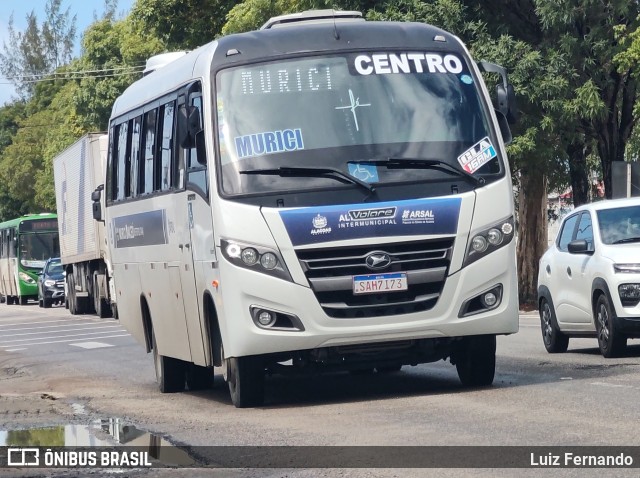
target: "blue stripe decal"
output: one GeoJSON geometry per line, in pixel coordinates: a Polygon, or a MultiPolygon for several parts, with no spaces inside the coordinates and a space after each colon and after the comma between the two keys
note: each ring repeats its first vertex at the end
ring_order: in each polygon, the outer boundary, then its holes
{"type": "Polygon", "coordinates": [[[295,209],[280,211],[280,215],[294,246],[324,242],[381,236],[456,234],[461,203],[459,198],[436,198],[374,203],[369,205],[361,204],[341,205],[295,209]]]}

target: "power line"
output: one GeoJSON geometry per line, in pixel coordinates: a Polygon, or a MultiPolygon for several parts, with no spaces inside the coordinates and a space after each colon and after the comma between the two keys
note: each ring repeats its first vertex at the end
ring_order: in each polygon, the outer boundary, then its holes
{"type": "MultiPolygon", "coordinates": [[[[119,67],[90,70],[75,71],[57,72],[42,74],[23,75],[10,77],[4,77],[0,76],[0,79],[12,81],[13,80],[20,81],[24,83],[32,83],[40,81],[54,81],[60,79],[74,79],[88,77],[96,77],[109,76],[107,75],[92,75],[95,73],[112,73],[115,75],[119,72],[124,72],[120,74],[125,74],[139,72],[143,70],[145,66],[143,63],[139,65],[135,65],[119,67]]],[[[4,82],[2,84],[14,84],[4,82]]]]}

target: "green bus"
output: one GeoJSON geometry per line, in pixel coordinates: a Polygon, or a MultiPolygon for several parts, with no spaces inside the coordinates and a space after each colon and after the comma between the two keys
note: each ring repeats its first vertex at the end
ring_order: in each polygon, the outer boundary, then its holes
{"type": "Polygon", "coordinates": [[[5,301],[9,304],[16,304],[25,305],[29,299],[37,300],[38,295],[37,280],[46,260],[52,257],[59,257],[60,251],[58,228],[56,214],[46,213],[31,214],[0,223],[0,300],[5,301]]]}

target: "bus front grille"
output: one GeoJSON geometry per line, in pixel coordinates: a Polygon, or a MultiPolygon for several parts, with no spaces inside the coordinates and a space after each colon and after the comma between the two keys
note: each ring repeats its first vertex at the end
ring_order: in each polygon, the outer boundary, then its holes
{"type": "Polygon", "coordinates": [[[376,317],[425,311],[434,307],[443,289],[449,266],[454,243],[453,238],[397,243],[342,247],[307,249],[299,249],[296,253],[305,274],[323,310],[332,318],[359,318],[376,317]],[[354,295],[353,290],[353,275],[402,272],[407,274],[408,289],[404,291],[354,295]],[[391,263],[383,269],[373,270],[366,265],[367,258],[371,253],[388,255],[391,263]]]}

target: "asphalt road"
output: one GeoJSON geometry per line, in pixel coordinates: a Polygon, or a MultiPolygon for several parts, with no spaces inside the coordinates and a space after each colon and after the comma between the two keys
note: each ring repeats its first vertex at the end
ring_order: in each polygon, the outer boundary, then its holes
{"type": "MultiPolygon", "coordinates": [[[[265,406],[255,409],[234,409],[220,376],[211,391],[160,395],[156,387],[152,359],[115,320],[86,315],[73,317],[63,308],[41,309],[36,306],[0,306],[0,445],[10,431],[56,426],[63,431],[67,444],[86,445],[88,440],[130,440],[129,444],[159,443],[160,439],[181,446],[175,449],[186,465],[195,462],[216,463],[204,446],[249,446],[253,453],[265,446],[480,446],[535,446],[640,445],[640,340],[630,340],[627,357],[605,360],[598,351],[595,339],[572,339],[567,354],[549,355],[543,347],[536,314],[520,315],[520,333],[498,338],[497,369],[493,388],[468,390],[461,387],[454,367],[444,362],[403,368],[400,373],[354,376],[344,373],[307,377],[267,377],[265,406]]],[[[209,470],[145,470],[153,476],[430,476],[547,476],[602,476],[602,470],[476,469],[411,469],[409,462],[404,469],[306,469],[216,470],[215,475],[209,470]]],[[[637,476],[637,472],[619,469],[607,476],[637,476]]]]}

